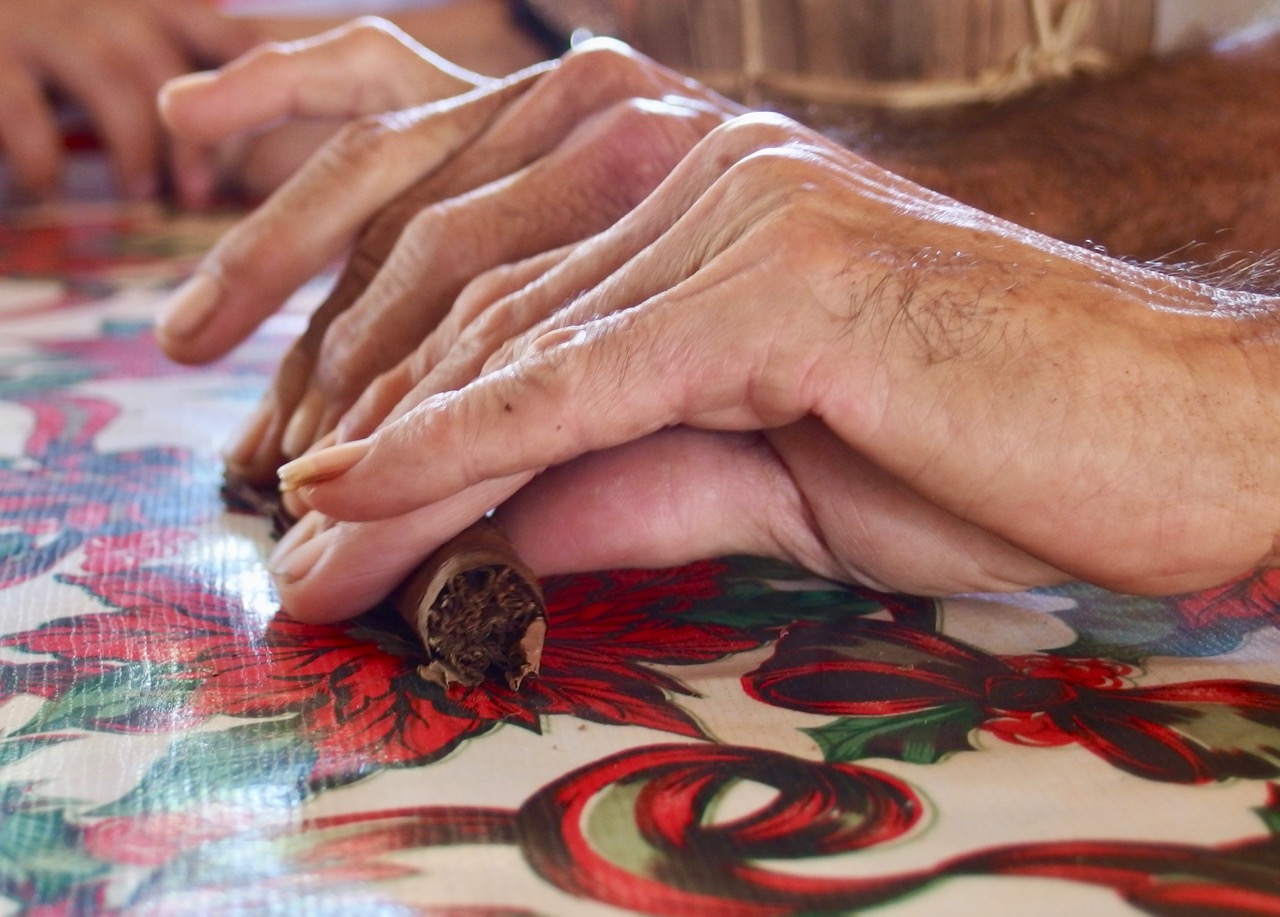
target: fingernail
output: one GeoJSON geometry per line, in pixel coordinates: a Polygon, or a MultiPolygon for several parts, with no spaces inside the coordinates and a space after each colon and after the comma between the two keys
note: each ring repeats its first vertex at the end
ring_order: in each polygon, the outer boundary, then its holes
{"type": "Polygon", "coordinates": [[[325,517],[312,511],[285,534],[268,559],[267,567],[273,577],[288,582],[294,582],[306,576],[326,550],[330,539],[324,538],[325,517]]]}
{"type": "Polygon", "coordinates": [[[157,324],[162,333],[170,338],[185,339],[195,336],[206,323],[220,304],[222,297],[222,290],[220,282],[206,272],[197,272],[173,293],[159,316],[157,324]]]}
{"type": "Polygon", "coordinates": [[[278,471],[281,492],[289,492],[306,485],[314,484],[334,478],[346,472],[366,455],[374,444],[372,438],[364,438],[303,455],[283,465],[278,471]]]}
{"type": "MultiPolygon", "coordinates": [[[[280,496],[283,509],[295,518],[301,518],[312,509],[299,491],[283,491],[280,496]]],[[[330,447],[336,444],[335,434],[331,432],[316,442],[307,452],[316,452],[330,447]]]]}
{"type": "Polygon", "coordinates": [[[162,112],[166,112],[173,95],[200,88],[214,82],[219,74],[213,71],[203,71],[183,75],[170,79],[161,86],[158,96],[158,103],[162,112]]]}

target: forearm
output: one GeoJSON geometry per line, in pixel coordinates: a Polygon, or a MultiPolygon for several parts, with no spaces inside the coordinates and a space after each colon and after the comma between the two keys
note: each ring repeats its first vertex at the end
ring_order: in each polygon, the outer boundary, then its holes
{"type": "Polygon", "coordinates": [[[870,157],[926,185],[1027,226],[1072,242],[1096,242],[1116,254],[1142,258],[1160,257],[1176,251],[1178,260],[1207,260],[1221,253],[1280,250],[1280,105],[1280,32],[1248,43],[1225,45],[1150,63],[1133,72],[1106,80],[1088,80],[993,108],[967,111],[923,123],[879,125],[851,144],[870,157]]]}

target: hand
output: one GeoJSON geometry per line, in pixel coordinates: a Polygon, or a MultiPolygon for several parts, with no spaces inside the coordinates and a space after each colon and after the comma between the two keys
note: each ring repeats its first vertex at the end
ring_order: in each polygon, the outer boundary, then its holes
{"type": "Polygon", "coordinates": [[[1276,361],[1270,356],[1275,301],[1178,281],[1048,239],[922,189],[776,116],[747,116],[714,130],[628,217],[559,258],[539,278],[497,299],[470,322],[385,425],[370,437],[306,455],[281,470],[281,481],[316,511],[282,542],[271,562],[286,610],[302,619],[327,620],[359,612],[383,597],[426,552],[494,505],[525,560],[542,573],[607,566],[663,564],[739,550],[784,557],[821,574],[889,589],[931,593],[1025,588],[1073,577],[1132,592],[1178,592],[1219,582],[1275,558],[1277,525],[1276,361]]]}
{"type": "Polygon", "coordinates": [[[612,42],[595,42],[556,63],[532,68],[504,80],[464,83],[437,59],[379,24],[367,21],[316,41],[256,53],[194,86],[188,81],[166,95],[168,117],[191,133],[203,122],[209,140],[281,117],[352,116],[448,95],[446,100],[355,120],[264,205],[220,241],[160,322],[159,341],[170,355],[185,362],[212,359],[234,346],[305,281],[354,244],[346,269],[304,336],[287,354],[263,403],[227,454],[231,471],[258,481],[272,480],[283,459],[297,456],[332,429],[370,383],[411,352],[442,319],[469,279],[490,268],[554,250],[605,228],[640,201],[704,134],[741,109],[612,42]],[[189,90],[206,93],[201,106],[187,105],[189,90]],[[199,114],[226,111],[225,121],[210,123],[199,114]]]}
{"type": "Polygon", "coordinates": [[[158,191],[163,139],[155,106],[156,93],[167,80],[190,71],[195,64],[220,63],[250,48],[254,37],[244,23],[221,16],[206,0],[8,0],[0,5],[0,148],[6,155],[16,188],[36,196],[54,192],[59,179],[62,147],[54,107],[46,93],[50,90],[74,100],[85,109],[101,135],[111,159],[119,189],[128,196],[149,197],[158,191]]]}
{"type": "MultiPolygon", "coordinates": [[[[160,94],[160,107],[174,145],[174,184],[181,200],[192,207],[209,203],[219,184],[231,184],[242,190],[272,190],[284,183],[319,146],[347,121],[447,98],[496,82],[447,62],[386,20],[367,17],[344,23],[315,36],[299,40],[267,42],[217,71],[191,74],[169,82],[160,94]]],[[[262,22],[262,31],[277,30],[275,23],[262,22]]]]}

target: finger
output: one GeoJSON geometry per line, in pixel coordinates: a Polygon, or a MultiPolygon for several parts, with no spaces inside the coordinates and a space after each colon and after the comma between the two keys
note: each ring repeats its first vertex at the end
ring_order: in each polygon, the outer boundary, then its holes
{"type": "Polygon", "coordinates": [[[128,195],[149,196],[156,187],[159,129],[151,88],[143,83],[125,51],[111,42],[109,38],[81,19],[67,24],[68,32],[61,41],[42,43],[37,52],[40,67],[55,84],[77,100],[88,112],[110,153],[118,186],[128,195]]]}
{"type": "Polygon", "coordinates": [[[59,174],[61,142],[57,128],[38,81],[14,58],[0,54],[0,147],[8,157],[8,165],[17,189],[37,195],[51,194],[56,188],[59,174]]]}
{"type": "MultiPolygon", "coordinates": [[[[722,136],[700,155],[681,158],[661,186],[605,233],[537,259],[493,269],[466,288],[440,327],[407,359],[373,383],[343,422],[339,442],[370,434],[379,424],[394,420],[431,394],[463,387],[501,346],[534,328],[549,329],[597,314],[603,296],[598,288],[637,252],[642,252],[675,223],[716,180],[728,164],[758,149],[766,139],[758,132],[736,131],[722,136]]],[[[632,271],[652,293],[680,279],[687,267],[687,250],[646,252],[646,263],[632,271]]],[[[641,300],[634,289],[621,297],[628,304],[641,300]]],[[[614,136],[633,137],[640,132],[618,131],[614,136]]],[[[706,121],[695,119],[696,132],[707,126],[706,121]]],[[[646,152],[641,158],[647,163],[659,159],[646,152]]]]}
{"type": "Polygon", "coordinates": [[[139,83],[146,86],[150,94],[149,103],[154,104],[155,95],[167,81],[191,70],[191,63],[160,20],[154,16],[139,14],[121,15],[118,9],[86,5],[81,14],[90,27],[115,47],[128,49],[128,65],[137,74],[139,83]]]}
{"type": "MultiPolygon", "coordinates": [[[[608,46],[568,57],[563,66],[547,75],[500,115],[463,156],[457,157],[394,207],[390,218],[383,216],[365,237],[379,250],[370,253],[357,249],[357,258],[380,264],[384,245],[404,224],[400,217],[421,204],[462,193],[528,167],[548,151],[556,149],[586,119],[611,108],[616,116],[648,122],[643,105],[618,103],[644,92],[654,96],[692,90],[686,80],[633,54],[608,46]]],[[[277,410],[294,412],[301,406],[301,416],[279,419],[271,429],[291,432],[288,452],[297,455],[355,399],[341,395],[342,384],[363,388],[374,376],[345,366],[327,373],[335,383],[328,391],[323,381],[292,404],[275,391],[269,396],[277,410]]],[[[600,156],[584,174],[608,181],[610,188],[595,195],[595,202],[623,210],[632,203],[618,190],[650,188],[668,170],[673,148],[669,141],[664,146],[624,145],[617,156],[600,156]]],[[[327,365],[311,348],[318,336],[330,337],[327,326],[352,302],[343,291],[354,285],[340,283],[339,290],[313,320],[299,348],[309,351],[305,359],[324,370],[327,365]]],[[[482,252],[497,242],[509,245],[502,258],[474,261],[471,275],[499,260],[508,260],[557,242],[547,235],[540,244],[522,250],[517,245],[530,234],[527,222],[509,234],[479,233],[482,252]]],[[[550,204],[525,210],[542,222],[543,233],[570,209],[559,203],[565,188],[578,188],[579,176],[571,172],[552,188],[550,204]]],[[[695,136],[727,115],[715,100],[679,98],[686,125],[701,120],[695,136]]],[[[274,443],[237,444],[232,452],[250,457],[255,474],[263,474],[282,446],[274,443]]],[[[415,340],[399,333],[357,336],[335,333],[332,337],[344,341],[415,340]]],[[[441,235],[439,223],[419,222],[424,233],[456,240],[456,234],[441,235]]],[[[615,146],[630,135],[619,127],[611,136],[615,146]]],[[[572,227],[571,238],[592,230],[593,224],[572,227]]],[[[430,284],[408,283],[409,288],[435,289],[437,277],[430,284]]],[[[424,270],[406,256],[404,271],[424,270]]],[[[386,275],[404,287],[401,274],[389,269],[386,275]]],[[[448,250],[467,252],[468,247],[455,245],[448,250]]],[[[366,294],[371,302],[378,302],[378,292],[366,294]]],[[[545,183],[553,168],[540,173],[545,183]]],[[[525,173],[523,186],[535,185],[525,173]]],[[[389,367],[391,362],[381,362],[376,371],[389,367]]],[[[505,210],[514,214],[519,209],[510,205],[505,210]]],[[[674,148],[687,149],[687,140],[674,148]]]]}
{"type": "Polygon", "coordinates": [[[210,206],[214,201],[219,180],[218,151],[200,144],[192,144],[180,138],[169,137],[169,166],[173,188],[181,207],[188,210],[199,210],[210,206]]]}
{"type": "Polygon", "coordinates": [[[1063,581],[1064,574],[1036,560],[997,537],[933,505],[846,446],[816,420],[808,419],[766,434],[724,434],[678,427],[547,470],[503,503],[496,514],[521,557],[542,575],[624,567],[658,567],[736,553],[776,557],[830,578],[883,590],[903,590],[925,595],[1020,589],[1063,581]]]}
{"type": "Polygon", "coordinates": [[[903,591],[924,595],[1014,591],[1062,582],[1070,577],[1015,546],[1003,538],[935,504],[850,447],[820,421],[810,417],[793,424],[767,431],[764,436],[784,465],[806,508],[802,516],[776,516],[773,531],[776,555],[838,580],[857,582],[884,591],[903,591]]]}
{"type": "Polygon", "coordinates": [[[146,4],[152,16],[163,25],[166,31],[180,39],[185,50],[197,60],[209,64],[219,64],[245,52],[259,42],[251,22],[221,14],[215,6],[203,0],[147,0],[146,4]]]}
{"type": "MultiPolygon", "coordinates": [[[[539,471],[589,452],[615,446],[682,422],[732,429],[762,428],[789,422],[804,414],[808,407],[791,393],[804,390],[791,378],[773,378],[774,373],[805,375],[811,358],[798,343],[804,333],[780,319],[774,326],[735,327],[733,303],[746,301],[750,288],[764,282],[760,274],[742,268],[707,299],[692,303],[677,286],[662,301],[602,318],[588,326],[554,333],[507,369],[483,376],[460,391],[432,396],[400,420],[371,437],[303,457],[279,470],[283,487],[300,490],[307,503],[336,518],[371,519],[399,514],[492,478],[539,471]],[[782,366],[751,365],[761,332],[782,366]],[[681,318],[701,310],[702,316],[682,326],[681,318]],[[422,474],[421,463],[430,454],[431,473],[422,474]]],[[[817,340],[827,339],[835,329],[821,326],[817,340]]]]}
{"type": "MultiPolygon", "coordinates": [[[[397,207],[397,214],[408,215],[413,207],[460,194],[525,167],[561,143],[585,117],[644,91],[655,97],[665,93],[691,89],[683,78],[629,52],[621,53],[615,44],[568,57],[563,66],[534,84],[526,95],[503,111],[465,155],[451,162],[423,188],[397,207]],[[520,142],[511,143],[511,137],[520,137],[520,142]]],[[[726,111],[706,100],[699,100],[698,106],[714,119],[723,118],[726,111]]],[[[380,220],[398,233],[404,222],[380,220]]],[[[657,182],[652,163],[639,166],[657,182]]]]}
{"type": "Polygon", "coordinates": [[[492,266],[521,259],[604,229],[649,193],[658,175],[665,174],[713,125],[713,118],[674,105],[622,103],[591,116],[547,157],[509,178],[423,212],[406,228],[386,262],[355,306],[336,318],[325,339],[311,386],[289,423],[283,452],[295,457],[331,428],[375,377],[395,365],[442,320],[468,280],[492,266]]]}
{"type": "Polygon", "coordinates": [[[174,295],[160,318],[156,334],[167,354],[183,363],[213,360],[243,339],[299,285],[318,272],[350,242],[356,228],[422,175],[431,172],[477,134],[494,114],[537,79],[538,71],[507,80],[495,88],[476,91],[411,112],[360,120],[345,128],[265,204],[225,235],[203,261],[192,280],[174,295]]]}
{"type": "MultiPolygon", "coordinates": [[[[827,308],[798,308],[794,317],[772,305],[773,300],[808,304],[814,295],[806,277],[789,264],[797,252],[821,241],[824,231],[816,224],[786,236],[769,232],[769,224],[738,237],[739,225],[755,226],[753,209],[772,210],[764,194],[795,161],[788,155],[777,160],[750,156],[714,186],[662,241],[664,249],[650,263],[634,258],[609,289],[623,294],[644,284],[627,276],[656,271],[671,289],[636,309],[628,299],[597,299],[599,319],[541,337],[508,368],[479,378],[458,392],[435,396],[372,439],[374,458],[316,489],[326,512],[344,518],[373,518],[433,501],[458,488],[483,480],[490,463],[517,463],[496,475],[539,469],[682,421],[742,430],[789,422],[807,410],[805,387],[798,384],[815,358],[810,342],[831,340],[845,331],[827,308]],[[395,476],[397,462],[411,468],[415,437],[448,455],[448,466],[424,480],[361,502],[357,482],[367,474],[395,476]],[[725,239],[726,250],[710,259],[707,232],[725,239]],[[680,281],[681,273],[697,270],[697,275],[680,281]]],[[[326,462],[319,453],[282,472],[282,480],[301,485],[326,462]]],[[[800,161],[815,196],[821,172],[800,161]]]]}
{"type": "Polygon", "coordinates": [[[120,186],[126,194],[135,197],[152,197],[158,192],[160,183],[160,154],[161,140],[155,98],[161,87],[168,81],[190,70],[190,64],[174,41],[156,18],[136,15],[113,15],[113,10],[94,7],[85,9],[86,20],[113,48],[128,49],[127,63],[138,100],[145,108],[152,142],[147,160],[135,165],[120,163],[120,186]]]}
{"type": "Polygon", "coordinates": [[[449,164],[449,176],[455,192],[480,186],[500,176],[514,173],[558,145],[590,115],[626,100],[650,100],[697,110],[720,120],[742,113],[742,108],[613,40],[593,40],[563,56],[556,69],[530,91],[498,115],[467,155],[449,164]]]}
{"type": "Polygon", "coordinates": [[[419,190],[388,206],[374,218],[361,234],[359,242],[340,273],[334,287],[310,317],[304,333],[291,345],[282,358],[271,384],[251,418],[229,442],[224,455],[229,469],[244,479],[265,484],[275,481],[276,470],[285,460],[285,439],[300,439],[299,428],[306,418],[295,420],[295,415],[308,394],[322,346],[333,322],[356,301],[375,279],[404,224],[416,210],[419,190]]]}
{"type": "Polygon", "coordinates": [[[500,265],[487,271],[468,283],[438,328],[412,353],[393,368],[375,379],[337,425],[334,442],[344,442],[370,435],[379,425],[397,418],[428,394],[436,390],[422,391],[415,389],[455,347],[462,332],[498,301],[528,287],[553,267],[565,259],[574,248],[570,245],[510,264],[500,265]]]}
{"type": "Polygon", "coordinates": [[[449,350],[396,409],[398,415],[431,394],[461,388],[477,376],[487,364],[503,365],[542,334],[637,304],[684,280],[697,268],[707,247],[700,237],[711,226],[720,245],[754,225],[756,211],[768,213],[774,205],[773,194],[752,195],[741,201],[722,194],[709,194],[728,168],[758,150],[793,140],[790,129],[767,117],[733,129],[720,128],[700,143],[694,153],[681,160],[659,187],[608,231],[583,241],[536,281],[496,302],[468,326],[464,339],[449,350]]]}
{"type": "Polygon", "coordinates": [[[212,144],[228,137],[291,120],[332,119],[348,120],[365,115],[396,110],[462,94],[487,81],[451,65],[384,20],[365,18],[303,41],[267,44],[214,72],[192,74],[168,83],[160,94],[160,108],[171,131],[189,143],[212,144]]]}
{"type": "MultiPolygon", "coordinates": [[[[509,499],[500,511],[519,554],[540,574],[599,568],[600,560],[611,566],[665,565],[746,548],[762,555],[770,545],[766,532],[759,539],[741,525],[728,525],[727,511],[740,506],[743,492],[755,496],[754,513],[737,519],[768,518],[771,508],[782,514],[795,497],[770,449],[757,437],[738,437],[717,441],[694,431],[678,430],[590,458],[585,466],[571,466],[509,499]],[[581,515],[574,514],[566,495],[581,486],[581,515]]],[[[520,478],[496,482],[395,519],[364,523],[339,523],[298,545],[288,544],[271,561],[283,607],[291,616],[310,621],[331,621],[357,614],[384,598],[435,545],[467,525],[524,481],[520,478]]]]}
{"type": "MultiPolygon", "coordinates": [[[[712,433],[680,426],[546,470],[499,505],[496,515],[519,555],[541,576],[609,568],[671,566],[703,558],[743,553],[780,558],[829,577],[883,590],[908,588],[920,594],[942,595],[965,591],[1019,589],[1063,581],[1065,575],[930,503],[855,453],[814,420],[806,420],[769,435],[712,433]]],[[[329,621],[359,613],[391,592],[427,549],[517,482],[504,480],[498,489],[484,488],[389,521],[339,524],[294,557],[273,560],[280,584],[283,605],[290,614],[309,620],[329,621]]]]}
{"type": "Polygon", "coordinates": [[[402,517],[371,523],[336,523],[324,527],[305,521],[296,541],[285,535],[269,562],[282,607],[292,618],[315,623],[327,623],[359,614],[381,601],[434,549],[478,519],[528,479],[522,478],[491,482],[433,506],[421,508],[402,517]]]}
{"type": "MultiPolygon", "coordinates": [[[[784,544],[775,532],[793,526],[807,514],[804,502],[776,453],[759,434],[726,434],[676,427],[612,449],[592,453],[539,474],[498,508],[496,515],[521,558],[542,576],[623,567],[665,567],[732,553],[795,558],[792,544],[784,544]]],[[[824,557],[824,568],[832,569],[830,557],[824,557]]]]}

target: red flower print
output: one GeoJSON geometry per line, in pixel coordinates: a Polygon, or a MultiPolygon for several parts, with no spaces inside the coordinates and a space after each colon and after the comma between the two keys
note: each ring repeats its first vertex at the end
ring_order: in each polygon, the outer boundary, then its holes
{"type": "Polygon", "coordinates": [[[492,681],[474,689],[446,692],[416,675],[420,650],[397,616],[387,613],[369,615],[338,628],[306,625],[281,616],[257,627],[235,599],[207,591],[210,579],[149,567],[122,573],[67,578],[117,611],[52,621],[33,631],[0,637],[0,645],[48,656],[53,662],[10,666],[11,691],[22,691],[52,664],[73,672],[45,695],[54,702],[87,678],[95,678],[95,704],[73,704],[75,721],[57,721],[57,726],[120,731],[165,729],[175,721],[199,721],[217,715],[256,718],[293,717],[299,735],[316,748],[315,780],[340,781],[372,767],[425,764],[503,722],[538,731],[543,716],[568,715],[603,723],[638,725],[690,737],[703,737],[699,724],[670,699],[690,692],[678,680],[649,666],[703,663],[758,646],[762,638],[717,625],[686,622],[681,615],[701,597],[717,594],[722,567],[708,562],[677,570],[553,579],[546,584],[550,630],[539,677],[527,680],[518,693],[492,681]]]}
{"type": "Polygon", "coordinates": [[[1251,573],[1226,584],[1201,592],[1177,597],[1174,603],[1179,615],[1186,626],[1199,630],[1215,627],[1227,622],[1250,622],[1258,624],[1280,624],[1280,570],[1273,569],[1251,573]]]}
{"type": "Polygon", "coordinates": [[[215,820],[198,814],[179,812],[159,812],[127,817],[110,817],[91,823],[83,829],[81,847],[88,854],[104,862],[127,865],[156,867],[163,865],[204,844],[232,837],[254,823],[251,818],[215,820]]]}
{"type": "Polygon", "coordinates": [[[657,745],[630,750],[590,764],[551,783],[523,805],[517,816],[518,834],[531,865],[544,878],[569,893],[615,906],[658,914],[709,917],[753,917],[833,910],[853,910],[881,903],[929,880],[913,875],[866,879],[797,874],[763,865],[770,861],[848,853],[901,839],[919,820],[923,806],[911,788],[890,775],[856,765],[816,763],[760,749],[716,745],[657,745]],[[778,795],[762,808],[730,823],[714,823],[707,808],[739,781],[774,787],[778,795]],[[619,797],[613,808],[633,818],[591,819],[586,813],[619,797]]]}
{"type": "Polygon", "coordinates": [[[990,676],[985,683],[986,711],[990,717],[980,727],[1007,741],[1032,746],[1057,746],[1073,744],[1076,740],[1072,732],[1061,727],[1053,711],[1081,701],[1081,689],[1117,690],[1126,686],[1126,678],[1136,671],[1133,667],[1123,663],[1098,659],[1083,659],[1037,654],[1033,655],[1004,657],[1003,661],[1017,673],[990,676]]]}
{"type": "Polygon", "coordinates": [[[197,537],[193,530],[159,528],[132,532],[121,535],[92,536],[84,544],[84,559],[81,566],[88,572],[97,573],[116,572],[140,566],[146,562],[161,559],[178,553],[197,537]]]}
{"type": "MultiPolygon", "coordinates": [[[[116,405],[97,399],[71,396],[27,401],[36,423],[20,460],[0,460],[0,589],[44,573],[76,549],[90,543],[99,563],[105,551],[115,552],[122,546],[140,547],[147,541],[222,511],[214,487],[199,487],[201,470],[185,450],[159,447],[100,453],[93,448],[94,437],[119,413],[116,405]],[[191,499],[159,498],[185,491],[194,493],[191,499]],[[207,493],[205,500],[194,494],[207,493]]],[[[203,471],[212,485],[216,473],[211,467],[203,471]]]]}
{"type": "Polygon", "coordinates": [[[921,633],[894,623],[852,618],[842,622],[797,624],[782,636],[771,659],[743,678],[745,690],[762,701],[789,708],[841,717],[833,723],[811,732],[832,760],[848,760],[878,755],[930,762],[949,752],[973,749],[971,734],[977,728],[1004,740],[1032,746],[1079,745],[1128,772],[1151,779],[1193,783],[1237,777],[1263,779],[1280,773],[1280,686],[1242,681],[1207,681],[1142,688],[1130,685],[1133,668],[1113,661],[1037,655],[997,658],[939,634],[921,633]],[[1242,721],[1239,730],[1223,726],[1232,716],[1242,721]]]}
{"type": "Polygon", "coordinates": [[[1198,592],[1172,596],[1146,596],[1118,594],[1076,582],[1044,590],[1046,594],[1070,600],[1071,606],[1055,613],[1078,635],[1075,644],[1063,651],[1078,656],[1102,656],[1135,662],[1153,656],[1203,657],[1229,654],[1246,643],[1254,633],[1280,624],[1280,570],[1255,571],[1223,585],[1198,592]]]}
{"type": "MultiPolygon", "coordinates": [[[[517,814],[518,833],[527,859],[539,874],[570,894],[652,914],[706,917],[769,917],[782,914],[856,912],[907,898],[951,877],[1032,876],[1089,883],[1113,890],[1123,899],[1152,914],[1275,914],[1280,908],[1280,838],[1274,833],[1219,847],[1116,841],[1078,841],[1018,844],[979,850],[915,870],[860,876],[838,866],[825,876],[822,870],[774,871],[765,864],[863,850],[902,839],[918,822],[923,806],[912,789],[886,773],[850,764],[822,765],[758,749],[727,746],[661,745],[630,750],[593,763],[552,782],[524,804],[517,814]],[[778,793],[766,806],[730,823],[717,822],[710,807],[738,780],[772,786],[778,793]],[[587,817],[592,809],[608,805],[618,816],[607,821],[587,817]]],[[[1262,815],[1269,825],[1274,819],[1274,806],[1262,815]]]]}

